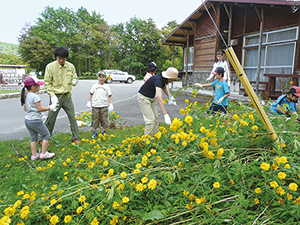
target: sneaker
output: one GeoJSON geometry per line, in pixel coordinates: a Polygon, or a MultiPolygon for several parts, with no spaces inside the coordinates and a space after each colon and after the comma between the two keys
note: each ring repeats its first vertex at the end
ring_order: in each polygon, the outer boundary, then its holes
{"type": "Polygon", "coordinates": [[[49,153],[48,150],[45,154],[41,153],[39,157],[41,158],[39,159],[47,159],[51,158],[55,156],[55,153],[49,153]]]}
{"type": "Polygon", "coordinates": [[[36,156],[32,155],[31,158],[32,161],[34,161],[40,158],[40,156],[38,152],[36,156]]]}
{"type": "Polygon", "coordinates": [[[105,129],[102,133],[102,135],[107,134],[106,130],[105,129]]]}
{"type": "Polygon", "coordinates": [[[72,141],[75,145],[76,145],[80,143],[81,142],[77,139],[72,141]]]}
{"type": "Polygon", "coordinates": [[[97,134],[98,135],[96,131],[94,131],[92,135],[93,140],[96,136],[97,138],[97,134]]]}

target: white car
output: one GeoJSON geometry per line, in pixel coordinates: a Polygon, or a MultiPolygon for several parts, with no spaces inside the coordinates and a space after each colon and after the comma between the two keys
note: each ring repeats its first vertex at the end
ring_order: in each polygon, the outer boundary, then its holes
{"type": "Polygon", "coordinates": [[[130,75],[126,72],[124,72],[120,70],[102,70],[99,72],[104,72],[107,76],[106,83],[112,83],[113,81],[117,81],[131,84],[132,82],[136,80],[136,77],[134,75],[130,75]]]}

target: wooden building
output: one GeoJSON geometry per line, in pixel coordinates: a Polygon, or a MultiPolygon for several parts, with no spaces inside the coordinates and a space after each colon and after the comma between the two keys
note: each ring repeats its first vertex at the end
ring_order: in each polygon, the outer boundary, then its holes
{"type": "MultiPolygon", "coordinates": [[[[213,64],[216,59],[215,54],[218,50],[226,49],[227,46],[232,46],[245,71],[250,82],[255,83],[259,81],[258,88],[266,88],[262,85],[269,81],[269,77],[265,74],[278,74],[278,76],[290,74],[300,74],[298,35],[299,37],[300,11],[297,1],[281,0],[224,0],[220,1],[214,0],[204,0],[202,4],[177,27],[162,43],[171,47],[177,46],[181,46],[185,49],[184,54],[184,63],[182,73],[182,77],[183,85],[191,85],[196,82],[205,82],[205,81],[212,69],[213,64]]],[[[236,75],[232,67],[232,71],[231,82],[231,91],[240,91],[242,88],[236,75]]],[[[281,85],[280,78],[276,78],[276,91],[279,91],[281,85]]]]}

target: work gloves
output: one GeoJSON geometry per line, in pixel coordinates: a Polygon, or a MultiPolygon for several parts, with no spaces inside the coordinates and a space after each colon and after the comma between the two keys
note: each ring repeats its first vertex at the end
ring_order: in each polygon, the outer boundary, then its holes
{"type": "Polygon", "coordinates": [[[167,114],[165,114],[164,117],[165,122],[167,125],[171,125],[171,120],[169,115],[167,114]]]}
{"type": "Polygon", "coordinates": [[[221,97],[217,102],[216,100],[216,104],[221,104],[224,99],[224,97],[221,97]]]}
{"type": "Polygon", "coordinates": [[[86,105],[89,109],[91,106],[91,101],[87,101],[86,105]]]}
{"type": "Polygon", "coordinates": [[[72,79],[72,85],[75,86],[78,84],[78,80],[75,78],[76,79],[72,79]]]}
{"type": "Polygon", "coordinates": [[[202,88],[203,86],[203,84],[197,83],[195,83],[194,86],[202,88]]]}
{"type": "Polygon", "coordinates": [[[177,105],[177,104],[174,97],[172,96],[171,96],[168,101],[167,103],[170,105],[177,105]]]}
{"type": "Polygon", "coordinates": [[[54,111],[54,113],[57,109],[58,102],[55,102],[53,103],[49,106],[51,111],[54,111]]]}
{"type": "Polygon", "coordinates": [[[110,104],[108,107],[108,112],[110,112],[108,113],[113,112],[114,109],[113,104],[110,104]]]}
{"type": "Polygon", "coordinates": [[[51,97],[51,101],[53,105],[53,103],[58,103],[58,99],[56,95],[55,95],[51,97]]]}

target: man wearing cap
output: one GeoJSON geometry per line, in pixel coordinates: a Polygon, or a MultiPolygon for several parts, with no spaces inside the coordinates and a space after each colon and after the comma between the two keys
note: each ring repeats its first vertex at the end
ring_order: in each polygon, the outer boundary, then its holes
{"type": "Polygon", "coordinates": [[[269,109],[273,114],[278,115],[284,115],[289,116],[289,111],[292,111],[292,113],[297,115],[296,108],[296,104],[300,95],[300,87],[296,86],[292,86],[288,92],[287,94],[282,95],[273,103],[269,109]]]}
{"type": "Polygon", "coordinates": [[[228,101],[228,97],[230,94],[230,90],[228,86],[228,84],[224,78],[224,75],[225,71],[223,67],[217,67],[213,73],[213,75],[217,78],[214,82],[206,84],[201,84],[197,83],[193,84],[198,87],[211,87],[211,86],[215,88],[215,97],[213,102],[209,108],[206,114],[210,114],[212,111],[212,115],[214,115],[216,111],[220,111],[226,114],[227,112],[228,101]]]}
{"type": "Polygon", "coordinates": [[[167,125],[171,125],[171,121],[170,117],[167,113],[166,109],[163,102],[162,92],[164,92],[168,97],[172,97],[171,96],[166,87],[167,84],[177,79],[178,75],[178,70],[173,67],[169,67],[167,70],[157,75],[150,77],[141,87],[138,92],[138,100],[143,116],[145,123],[145,135],[147,134],[152,137],[159,131],[158,110],[157,100],[163,113],[165,122],[167,125]]]}
{"type": "Polygon", "coordinates": [[[71,141],[78,145],[79,141],[79,132],[77,123],[75,117],[75,112],[73,102],[71,96],[71,92],[72,86],[76,86],[78,82],[75,68],[73,64],[66,61],[69,55],[69,51],[64,47],[59,47],[55,49],[54,54],[56,60],[48,64],[46,67],[44,82],[45,82],[45,87],[47,91],[50,96],[50,102],[57,102],[58,106],[57,111],[54,112],[50,111],[46,120],[45,123],[51,135],[52,134],[58,113],[62,107],[67,114],[70,123],[72,136],[71,141]]]}
{"type": "Polygon", "coordinates": [[[147,72],[143,79],[144,83],[145,82],[151,77],[154,75],[155,75],[156,72],[159,67],[154,63],[156,62],[150,62],[148,65],[147,72]]]}

